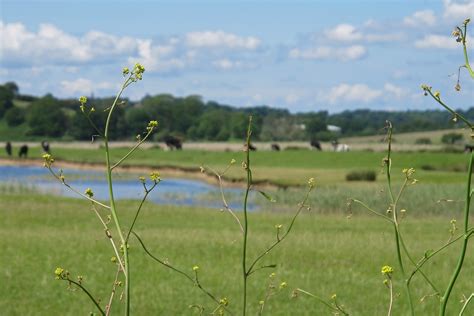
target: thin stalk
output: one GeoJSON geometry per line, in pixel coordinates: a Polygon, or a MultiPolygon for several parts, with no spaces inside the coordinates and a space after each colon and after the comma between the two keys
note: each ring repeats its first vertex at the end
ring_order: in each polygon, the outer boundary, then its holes
{"type": "Polygon", "coordinates": [[[67,281],[73,284],[80,288],[90,299],[92,301],[99,311],[101,315],[105,316],[105,312],[104,311],[100,306],[99,304],[88,290],[81,284],[69,278],[65,279],[62,279],[67,281]]]}
{"type": "Polygon", "coordinates": [[[474,79],[474,72],[470,65],[467,50],[466,40],[467,34],[467,23],[465,23],[464,26],[464,30],[462,40],[463,47],[463,51],[465,62],[465,66],[468,70],[471,77],[472,78],[474,79]]]}
{"type": "Polygon", "coordinates": [[[471,194],[470,196],[471,188],[472,172],[473,168],[474,158],[474,152],[472,152],[469,163],[466,190],[466,198],[464,214],[464,233],[462,247],[461,251],[459,256],[457,265],[452,275],[451,279],[445,292],[441,299],[441,306],[439,315],[444,316],[446,313],[447,303],[449,299],[451,292],[458,277],[461,271],[464,261],[467,250],[468,243],[470,234],[469,233],[469,218],[470,210],[471,194]]]}
{"type": "Polygon", "coordinates": [[[208,169],[216,176],[218,180],[221,197],[222,202],[224,207],[230,214],[235,220],[237,222],[242,233],[244,232],[243,226],[242,226],[241,222],[230,206],[229,206],[224,193],[222,181],[222,177],[227,171],[230,167],[230,165],[221,173],[219,173],[215,170],[209,167],[205,167],[208,169]]]}
{"type": "MultiPolygon", "coordinates": [[[[148,256],[149,256],[154,260],[164,266],[182,275],[183,276],[195,285],[213,301],[218,304],[220,304],[220,302],[215,296],[202,286],[198,279],[193,277],[187,273],[175,267],[153,255],[146,247],[144,243],[138,234],[133,231],[131,231],[131,235],[132,233],[137,239],[148,256]]],[[[230,314],[233,315],[231,311],[225,306],[222,307],[230,314]]]]}
{"type": "Polygon", "coordinates": [[[131,148],[129,152],[124,156],[116,163],[111,167],[111,171],[112,170],[117,167],[134,152],[142,143],[146,141],[146,139],[150,136],[153,131],[153,129],[149,129],[147,133],[135,146],[131,148]]]}
{"type": "Polygon", "coordinates": [[[113,284],[111,293],[108,304],[106,306],[106,316],[109,316],[111,308],[115,294],[117,285],[117,283],[120,273],[121,270],[120,265],[117,270],[115,278],[113,284]]]}
{"type": "Polygon", "coordinates": [[[249,122],[247,132],[246,145],[245,168],[247,172],[247,183],[245,192],[243,209],[244,215],[244,222],[243,229],[244,227],[243,238],[242,261],[243,285],[243,298],[242,315],[245,316],[246,314],[247,300],[247,284],[248,274],[246,262],[247,258],[247,250],[248,228],[248,212],[247,208],[249,192],[252,184],[252,175],[250,163],[250,143],[252,120],[252,116],[249,116],[249,122]]]}
{"type": "Polygon", "coordinates": [[[448,111],[455,117],[456,117],[462,120],[469,128],[474,129],[474,126],[462,115],[455,111],[450,107],[443,102],[440,98],[435,96],[431,90],[431,89],[424,90],[429,93],[432,98],[448,111]]]}
{"type": "Polygon", "coordinates": [[[125,290],[126,300],[125,315],[130,315],[130,274],[129,267],[128,248],[125,240],[117,213],[116,208],[113,190],[112,173],[110,158],[109,141],[109,126],[113,111],[116,105],[118,100],[126,87],[130,79],[130,77],[125,81],[115,99],[109,111],[106,122],[105,127],[104,136],[104,140],[106,159],[106,174],[109,193],[110,205],[111,214],[117,229],[122,246],[124,257],[124,262],[125,268],[124,272],[125,276],[125,290]]]}
{"type": "MultiPolygon", "coordinates": [[[[443,250],[459,240],[465,236],[465,234],[462,234],[451,240],[439,248],[435,251],[434,251],[429,255],[425,257],[422,258],[415,266],[415,268],[406,282],[410,282],[412,278],[421,267],[430,259],[443,250]]],[[[474,229],[471,228],[468,234],[468,238],[474,231],[474,229]]]]}
{"type": "Polygon", "coordinates": [[[464,313],[468,305],[473,298],[474,297],[474,293],[472,293],[465,301],[463,306],[459,314],[459,316],[462,316],[464,313]]]}
{"type": "MultiPolygon", "coordinates": [[[[392,188],[391,179],[391,154],[392,132],[392,126],[391,122],[387,121],[388,135],[387,133],[388,141],[388,148],[386,165],[387,183],[391,201],[392,201],[393,213],[393,224],[395,237],[397,257],[398,263],[404,280],[405,288],[410,308],[410,314],[413,316],[414,314],[414,309],[411,294],[404,267],[401,250],[400,233],[397,215],[396,207],[397,199],[395,199],[392,188]]],[[[403,189],[403,186],[399,193],[397,198],[399,198],[403,189]]]]}
{"type": "Polygon", "coordinates": [[[257,270],[254,270],[255,265],[265,256],[270,253],[273,248],[274,248],[286,238],[291,231],[297,218],[303,209],[311,191],[311,187],[307,192],[297,211],[293,217],[288,228],[285,233],[281,236],[277,236],[277,240],[271,245],[262,252],[252,263],[249,267],[247,273],[247,275],[253,274],[252,273],[257,270]]]}
{"type": "Polygon", "coordinates": [[[323,299],[311,293],[299,288],[295,289],[296,292],[300,292],[309,296],[316,299],[317,300],[335,312],[342,312],[343,314],[348,316],[349,314],[343,310],[340,309],[333,306],[327,302],[323,299]]]}
{"type": "Polygon", "coordinates": [[[122,270],[123,272],[125,268],[125,266],[124,268],[123,263],[120,257],[121,257],[115,244],[115,242],[110,233],[108,226],[102,218],[96,208],[94,204],[92,204],[92,208],[95,213],[99,219],[105,230],[107,238],[108,238],[111,244],[117,259],[122,270]]]}
{"type": "Polygon", "coordinates": [[[393,284],[391,280],[392,279],[389,279],[388,284],[389,284],[390,298],[388,313],[388,316],[390,316],[392,315],[393,301],[393,284]]]}
{"type": "Polygon", "coordinates": [[[138,208],[131,225],[126,236],[125,243],[128,243],[129,237],[132,231],[138,217],[143,206],[145,201],[146,201],[147,197],[152,190],[157,186],[158,182],[153,183],[155,184],[148,190],[145,186],[145,194],[140,203],[138,208]]]}

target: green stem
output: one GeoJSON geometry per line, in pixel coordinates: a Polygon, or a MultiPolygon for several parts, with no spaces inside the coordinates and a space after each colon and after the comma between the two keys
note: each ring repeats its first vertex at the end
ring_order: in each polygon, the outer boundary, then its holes
{"type": "Polygon", "coordinates": [[[468,70],[471,77],[472,78],[474,79],[474,72],[470,65],[467,50],[466,40],[467,34],[467,24],[464,24],[464,30],[462,43],[463,45],[463,50],[465,61],[465,66],[468,70]]]}
{"type": "Polygon", "coordinates": [[[470,234],[469,233],[469,218],[470,208],[471,194],[470,196],[471,188],[471,183],[473,166],[474,158],[474,152],[472,152],[471,157],[469,162],[467,182],[466,189],[466,198],[464,214],[464,233],[462,247],[461,252],[459,256],[457,265],[452,275],[451,279],[445,292],[441,299],[441,306],[439,315],[444,316],[446,313],[447,303],[455,283],[461,271],[464,261],[467,250],[468,243],[470,234]]]}
{"type": "Polygon", "coordinates": [[[249,122],[247,131],[246,146],[246,153],[245,166],[247,173],[247,184],[244,199],[243,211],[244,213],[244,223],[242,259],[243,286],[243,298],[242,315],[245,316],[246,314],[247,298],[247,283],[248,275],[246,263],[247,255],[248,224],[248,213],[247,208],[249,192],[252,184],[252,175],[250,167],[250,143],[252,120],[252,116],[249,116],[249,122]]]}
{"type": "Polygon", "coordinates": [[[111,214],[115,224],[122,246],[124,257],[125,273],[125,297],[126,295],[125,303],[126,301],[125,315],[130,315],[130,274],[129,267],[128,248],[125,240],[117,213],[116,208],[113,190],[112,174],[109,144],[109,126],[113,111],[121,95],[129,82],[130,78],[127,78],[116,97],[109,111],[106,122],[105,126],[104,135],[104,141],[106,157],[106,174],[108,186],[109,193],[110,205],[111,214]]]}
{"type": "Polygon", "coordinates": [[[129,152],[124,156],[116,163],[111,167],[112,170],[117,167],[134,152],[142,143],[146,141],[146,139],[150,136],[153,131],[153,129],[150,129],[144,137],[143,139],[138,142],[137,143],[133,148],[131,148],[129,152]]]}
{"type": "Polygon", "coordinates": [[[63,279],[77,286],[78,287],[87,295],[97,308],[100,311],[101,315],[105,316],[106,315],[105,313],[98,303],[89,291],[81,284],[71,279],[67,278],[68,279],[63,279]]]}
{"type": "Polygon", "coordinates": [[[409,286],[406,275],[403,262],[400,244],[401,244],[400,238],[401,239],[398,220],[397,217],[396,204],[401,195],[403,189],[407,182],[406,180],[399,193],[396,199],[395,199],[392,188],[391,179],[391,153],[392,131],[392,126],[391,122],[387,121],[388,133],[388,148],[386,165],[387,183],[393,210],[393,223],[396,245],[397,258],[400,269],[404,280],[405,288],[410,308],[410,314],[413,316],[414,314],[414,309],[409,286]]]}
{"type": "Polygon", "coordinates": [[[317,300],[332,310],[336,312],[341,312],[345,315],[349,315],[348,313],[337,308],[333,306],[329,303],[327,302],[323,299],[311,293],[299,288],[295,289],[296,292],[300,292],[309,296],[316,299],[317,300]]]}

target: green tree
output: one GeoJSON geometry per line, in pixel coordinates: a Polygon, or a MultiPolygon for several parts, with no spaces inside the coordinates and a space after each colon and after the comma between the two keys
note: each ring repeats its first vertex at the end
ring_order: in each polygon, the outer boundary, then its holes
{"type": "Polygon", "coordinates": [[[21,124],[25,121],[25,114],[26,114],[24,109],[17,107],[12,107],[5,112],[5,116],[4,116],[7,123],[7,125],[12,127],[17,126],[21,124]]]}
{"type": "Polygon", "coordinates": [[[33,135],[55,137],[60,137],[66,132],[67,122],[67,117],[58,105],[56,99],[50,95],[48,95],[32,103],[28,111],[27,117],[27,121],[30,128],[30,134],[33,135]]]}

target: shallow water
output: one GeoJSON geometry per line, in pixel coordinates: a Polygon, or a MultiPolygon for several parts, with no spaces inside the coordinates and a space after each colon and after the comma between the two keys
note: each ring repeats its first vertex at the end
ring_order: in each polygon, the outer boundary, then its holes
{"type": "MultiPolygon", "coordinates": [[[[149,195],[148,200],[157,204],[178,205],[199,206],[217,208],[222,208],[222,203],[220,196],[219,187],[197,180],[174,178],[165,178],[159,184],[149,195]]],[[[25,187],[39,193],[82,198],[55,179],[46,168],[34,166],[0,166],[0,184],[10,186],[25,187]]],[[[91,188],[94,193],[94,197],[99,200],[108,200],[108,188],[105,176],[103,172],[74,169],[64,169],[63,173],[68,184],[80,192],[84,192],[87,188],[91,188]]],[[[134,174],[114,172],[114,195],[116,199],[141,199],[144,194],[143,186],[134,174]]],[[[241,210],[240,196],[244,193],[242,189],[229,188],[224,191],[230,198],[229,205],[236,211],[241,210]]],[[[254,209],[254,205],[249,205],[250,209],[254,209]]]]}

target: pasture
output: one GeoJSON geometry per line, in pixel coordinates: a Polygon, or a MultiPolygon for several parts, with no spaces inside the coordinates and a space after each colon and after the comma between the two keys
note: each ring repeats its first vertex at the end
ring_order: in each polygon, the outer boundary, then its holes
{"type": "MultiPolygon", "coordinates": [[[[112,252],[101,227],[86,201],[29,194],[8,193],[0,195],[0,232],[2,269],[0,275],[0,307],[4,315],[50,315],[53,309],[57,315],[83,315],[95,310],[81,292],[68,290],[66,282],[54,280],[54,270],[58,265],[67,268],[73,276],[82,275],[86,286],[104,301],[108,294],[114,277],[110,273],[112,252]]],[[[378,315],[385,314],[389,296],[382,282],[380,267],[388,263],[396,266],[392,227],[380,219],[359,213],[348,219],[344,213],[320,214],[315,210],[305,213],[297,221],[294,232],[264,263],[279,263],[275,270],[277,282],[287,281],[288,287],[267,302],[267,315],[330,315],[331,311],[310,297],[289,298],[293,289],[299,287],[329,300],[332,294],[336,293],[340,301],[352,315],[378,315]]],[[[200,265],[200,281],[217,296],[229,298],[229,308],[239,309],[239,292],[241,288],[239,258],[241,249],[239,229],[229,215],[215,210],[161,206],[146,204],[136,229],[152,253],[189,272],[193,265],[200,265]]],[[[131,276],[134,285],[132,295],[132,311],[138,315],[192,315],[197,313],[187,307],[192,304],[202,304],[209,310],[213,306],[207,298],[181,276],[155,263],[145,255],[137,241],[133,239],[130,246],[133,265],[131,276]]],[[[410,250],[416,258],[421,258],[426,250],[440,245],[449,238],[449,221],[454,214],[448,210],[441,216],[425,215],[403,221],[403,231],[410,250]]],[[[288,210],[282,213],[260,212],[251,214],[251,236],[255,240],[250,250],[251,257],[274,239],[274,224],[287,224],[291,214],[288,210]]],[[[426,271],[436,275],[435,283],[441,287],[447,283],[449,273],[456,262],[457,244],[425,267],[426,271]]],[[[249,296],[249,314],[256,314],[259,300],[263,298],[268,281],[268,272],[264,270],[255,274],[250,283],[249,296]]],[[[461,294],[472,290],[473,256],[469,256],[449,307],[459,310],[461,294]]],[[[416,303],[416,311],[422,315],[434,315],[437,305],[429,296],[421,303],[416,303]]],[[[124,201],[119,203],[119,212],[125,223],[129,223],[137,201],[124,201]]],[[[417,276],[413,288],[416,301],[432,292],[417,276]]],[[[396,305],[395,314],[406,315],[406,306],[396,305]]],[[[402,293],[402,286],[395,282],[395,292],[402,293]]]]}
{"type": "MultiPolygon", "coordinates": [[[[255,181],[265,183],[264,190],[276,199],[276,203],[271,203],[259,195],[251,197],[260,210],[250,214],[250,235],[253,241],[249,256],[255,256],[273,241],[277,224],[288,225],[292,213],[302,199],[308,177],[317,178],[317,187],[308,198],[311,209],[298,218],[293,233],[262,264],[277,263],[275,283],[287,282],[288,286],[268,301],[265,308],[268,315],[330,315],[331,311],[314,299],[300,294],[297,299],[291,298],[293,289],[301,288],[329,300],[334,293],[351,315],[378,315],[386,312],[389,297],[379,268],[387,263],[397,268],[392,226],[356,206],[348,207],[347,202],[350,197],[362,200],[383,214],[388,206],[385,176],[382,172],[383,152],[364,151],[341,153],[300,150],[289,150],[280,152],[258,151],[251,154],[255,181]],[[377,172],[377,182],[346,182],[345,175],[352,170],[373,170],[377,172]]],[[[106,300],[113,281],[110,258],[113,254],[102,229],[88,202],[75,199],[40,195],[28,188],[0,187],[0,236],[2,243],[0,284],[7,284],[0,289],[0,308],[8,315],[49,315],[52,309],[63,315],[87,314],[95,309],[80,291],[68,290],[66,282],[53,279],[56,266],[64,267],[74,275],[82,275],[86,286],[101,300],[106,300]]],[[[201,283],[217,296],[229,298],[229,309],[239,310],[241,289],[241,235],[238,227],[228,213],[213,209],[146,204],[135,229],[155,255],[190,273],[193,265],[199,265],[201,283]]],[[[394,152],[392,172],[396,188],[403,180],[402,168],[412,167],[417,169],[415,176],[420,182],[406,191],[399,206],[407,210],[407,218],[401,221],[405,241],[414,257],[419,260],[426,251],[440,246],[450,238],[450,219],[462,220],[465,174],[468,155],[459,153],[423,152],[394,152]]],[[[132,267],[132,313],[137,314],[198,315],[197,310],[189,309],[189,305],[203,305],[209,313],[213,308],[212,302],[183,277],[156,263],[147,256],[134,238],[130,244],[132,267]]],[[[182,170],[182,177],[199,177],[199,166],[204,165],[220,170],[224,170],[232,158],[242,162],[243,152],[208,151],[202,150],[166,151],[155,148],[139,149],[121,172],[128,169],[146,174],[147,170],[164,170],[162,176],[176,176],[174,169],[182,170]]],[[[103,152],[92,148],[68,148],[55,146],[52,150],[57,162],[82,164],[86,167],[102,168],[103,152]]],[[[455,245],[427,264],[424,271],[435,276],[434,282],[441,289],[447,284],[450,272],[456,263],[459,244],[455,245]]],[[[438,309],[430,288],[416,275],[412,288],[417,315],[433,315],[438,309]]],[[[249,284],[249,315],[256,314],[269,282],[269,271],[264,269],[253,276],[249,284]]],[[[471,290],[474,259],[470,245],[467,260],[449,306],[453,310],[460,310],[459,300],[471,290]]],[[[125,227],[129,226],[138,201],[118,201],[118,210],[125,227]]],[[[226,174],[227,180],[240,182],[246,175],[238,162],[226,174]]],[[[111,148],[112,159],[117,160],[127,152],[126,148],[111,148]]],[[[408,313],[408,306],[396,302],[394,313],[399,316],[408,313]]],[[[41,157],[40,148],[31,148],[29,157],[41,157]]],[[[403,285],[395,281],[395,293],[403,295],[403,285]]],[[[220,201],[217,190],[206,198],[220,201]]],[[[228,196],[231,201],[242,201],[243,195],[228,196]]]]}

